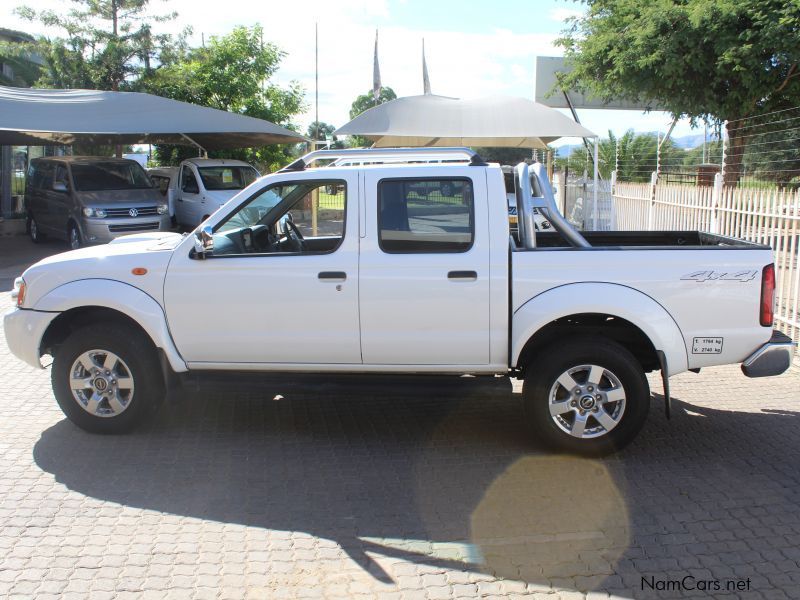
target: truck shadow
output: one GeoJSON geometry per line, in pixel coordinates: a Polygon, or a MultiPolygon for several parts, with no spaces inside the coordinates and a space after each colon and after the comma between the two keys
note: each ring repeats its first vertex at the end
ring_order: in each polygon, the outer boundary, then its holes
{"type": "Polygon", "coordinates": [[[36,463],[63,485],[84,495],[132,507],[260,528],[306,533],[333,541],[376,579],[391,583],[397,575],[374,560],[378,556],[446,569],[475,571],[501,577],[577,590],[640,590],[640,577],[651,571],[663,577],[665,564],[678,571],[709,566],[694,558],[700,546],[711,561],[741,534],[733,527],[718,532],[707,523],[734,520],[749,527],[741,511],[794,514],[797,489],[785,486],[789,469],[797,476],[797,413],[737,413],[698,407],[676,400],[671,424],[663,418],[661,397],[655,395],[647,428],[626,451],[599,461],[549,454],[531,443],[524,430],[518,396],[500,385],[459,385],[445,392],[395,388],[379,394],[298,389],[200,393],[191,401],[166,405],[152,424],[132,435],[107,437],[86,434],[64,420],[44,432],[33,450],[36,463]]]}

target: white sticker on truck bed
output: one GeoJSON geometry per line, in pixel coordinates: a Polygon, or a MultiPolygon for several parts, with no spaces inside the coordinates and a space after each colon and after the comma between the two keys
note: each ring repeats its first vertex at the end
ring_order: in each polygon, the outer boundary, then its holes
{"type": "Polygon", "coordinates": [[[693,339],[692,354],[722,354],[723,338],[719,337],[695,337],[693,339]]]}

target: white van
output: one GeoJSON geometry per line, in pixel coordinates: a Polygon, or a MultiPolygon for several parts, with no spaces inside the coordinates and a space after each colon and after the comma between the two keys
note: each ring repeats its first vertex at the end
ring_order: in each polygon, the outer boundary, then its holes
{"type": "Polygon", "coordinates": [[[240,191],[260,177],[260,173],[248,163],[238,160],[193,158],[181,162],[174,192],[175,219],[179,226],[192,229],[212,214],[240,191]]]}

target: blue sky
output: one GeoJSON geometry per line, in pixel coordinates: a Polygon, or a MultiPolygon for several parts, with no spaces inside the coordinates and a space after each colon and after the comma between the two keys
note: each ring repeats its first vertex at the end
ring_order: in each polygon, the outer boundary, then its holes
{"type": "MultiPolygon", "coordinates": [[[[314,24],[319,22],[320,58],[320,120],[340,126],[348,120],[348,111],[354,97],[371,89],[374,31],[380,29],[380,62],[383,85],[391,86],[401,97],[422,93],[421,44],[424,37],[433,93],[457,97],[476,97],[501,94],[533,98],[533,68],[535,57],[561,55],[554,42],[565,25],[562,19],[583,9],[580,3],[549,0],[509,0],[492,4],[476,0],[307,0],[287,3],[283,0],[227,0],[223,3],[206,4],[190,0],[151,0],[152,11],[156,14],[174,10],[180,14],[178,20],[160,27],[173,33],[188,25],[195,31],[190,42],[199,44],[202,36],[223,35],[237,25],[263,24],[266,39],[274,42],[288,53],[277,76],[278,82],[299,81],[307,91],[307,111],[296,120],[304,127],[314,119],[314,24]]],[[[666,114],[656,112],[646,115],[638,111],[580,110],[579,116],[586,127],[604,137],[609,129],[619,134],[630,128],[640,131],[666,131],[670,120],[666,114]]],[[[37,33],[53,33],[14,17],[12,11],[17,2],[6,0],[0,9],[0,21],[5,26],[37,33]]],[[[69,3],[63,0],[37,0],[36,7],[60,10],[69,3]]],[[[684,121],[675,128],[674,136],[694,133],[684,121]]]]}

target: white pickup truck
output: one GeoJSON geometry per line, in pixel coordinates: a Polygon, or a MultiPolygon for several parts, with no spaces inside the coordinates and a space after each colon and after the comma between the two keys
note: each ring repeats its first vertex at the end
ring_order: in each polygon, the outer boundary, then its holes
{"type": "Polygon", "coordinates": [[[316,151],[247,187],[192,234],[144,234],[50,257],[27,269],[16,285],[17,308],[5,316],[5,334],[12,353],[36,367],[44,354],[53,355],[52,382],[57,401],[69,419],[90,432],[128,431],[157,409],[169,388],[197,374],[259,372],[392,375],[396,386],[399,374],[524,377],[524,413],[536,436],[558,449],[598,455],[624,447],[643,426],[651,401],[646,372],[661,370],[667,399],[669,376],[708,366],[740,362],[746,376],[778,375],[789,367],[794,344],[773,328],[774,269],[771,248],[700,232],[576,232],[558,212],[541,165],[515,167],[520,226],[510,230],[503,172],[468,149],[435,149],[453,157],[450,163],[422,164],[423,149],[316,151]],[[312,167],[316,160],[343,157],[407,156],[408,163],[312,167]],[[534,230],[534,207],[554,226],[548,233],[534,230]],[[536,176],[542,196],[532,194],[531,175],[536,176]]]}

